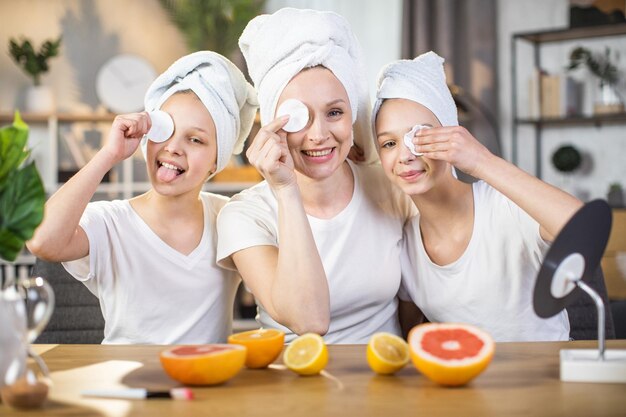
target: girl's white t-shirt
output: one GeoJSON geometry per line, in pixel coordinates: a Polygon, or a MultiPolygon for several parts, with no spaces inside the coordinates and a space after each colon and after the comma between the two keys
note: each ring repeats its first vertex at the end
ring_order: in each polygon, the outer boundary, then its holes
{"type": "MultiPolygon", "coordinates": [[[[380,166],[361,166],[349,162],[355,180],[353,197],[345,209],[329,220],[308,216],[314,239],[325,270],[330,292],[330,327],[324,338],[327,343],[366,343],[372,334],[382,331],[400,334],[397,312],[398,301],[396,296],[400,285],[400,255],[403,226],[410,215],[415,213],[412,202],[398,190],[390,185],[380,166]]],[[[233,197],[220,213],[218,220],[218,264],[230,268],[235,268],[230,255],[240,250],[259,245],[279,246],[277,201],[266,181],[233,197]]],[[[257,300],[258,308],[257,320],[262,327],[280,329],[286,332],[286,341],[292,340],[295,336],[290,330],[273,320],[257,300]]],[[[300,233],[295,229],[290,233],[300,233]]]]}
{"type": "Polygon", "coordinates": [[[539,224],[509,199],[483,181],[473,183],[474,207],[474,227],[470,242],[460,258],[448,265],[440,266],[432,262],[424,248],[419,226],[419,215],[407,225],[402,260],[403,276],[401,298],[413,300],[429,320],[435,322],[452,322],[473,324],[489,332],[496,341],[548,341],[569,339],[569,321],[565,310],[548,319],[542,319],[533,311],[533,294],[536,277],[549,246],[541,237],[539,224]]]}
{"type": "Polygon", "coordinates": [[[133,209],[127,200],[104,201],[89,203],[80,221],[80,225],[85,231],[89,240],[89,256],[78,260],[63,263],[65,269],[86,286],[99,300],[105,323],[103,344],[196,344],[225,342],[232,329],[233,302],[240,279],[234,272],[220,268],[215,264],[216,248],[216,219],[219,211],[227,201],[225,197],[203,192],[201,198],[204,209],[204,229],[200,244],[188,255],[182,254],[162,241],[133,209]]]}

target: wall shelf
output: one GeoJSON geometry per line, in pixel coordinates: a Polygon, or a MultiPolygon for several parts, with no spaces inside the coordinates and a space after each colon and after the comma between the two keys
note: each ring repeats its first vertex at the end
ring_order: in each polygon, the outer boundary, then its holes
{"type": "Polygon", "coordinates": [[[571,29],[567,28],[563,29],[544,31],[527,32],[514,34],[513,38],[520,39],[535,43],[542,43],[559,42],[587,38],[587,39],[610,36],[626,35],[626,24],[622,24],[603,25],[577,28],[571,29]]]}
{"type": "MultiPolygon", "coordinates": [[[[511,36],[511,86],[512,114],[513,118],[511,135],[512,141],[512,160],[513,164],[518,164],[518,128],[524,125],[534,128],[535,152],[535,174],[538,178],[542,178],[542,129],[547,128],[561,128],[573,126],[591,126],[599,127],[606,124],[626,124],[626,113],[610,114],[602,114],[541,118],[520,117],[518,109],[517,60],[517,47],[520,40],[531,44],[533,51],[532,64],[538,72],[542,69],[540,49],[544,44],[614,36],[612,37],[626,36],[626,24],[617,24],[568,29],[563,29],[517,33],[511,36]]],[[[542,95],[541,82],[538,82],[538,95],[540,104],[542,95]]]]}
{"type": "Polygon", "coordinates": [[[532,125],[553,126],[565,126],[588,125],[599,125],[615,123],[622,123],[626,122],[626,113],[622,113],[618,114],[610,114],[599,116],[572,116],[561,118],[543,118],[539,119],[523,118],[514,119],[514,122],[523,125],[532,125]]]}

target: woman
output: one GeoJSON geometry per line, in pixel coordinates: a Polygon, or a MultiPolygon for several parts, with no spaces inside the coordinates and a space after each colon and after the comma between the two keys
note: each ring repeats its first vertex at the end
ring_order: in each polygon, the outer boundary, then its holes
{"type": "Polygon", "coordinates": [[[328,343],[365,343],[374,332],[385,331],[399,334],[397,293],[400,282],[399,256],[403,225],[411,212],[410,201],[387,185],[381,167],[355,164],[346,159],[355,137],[365,151],[365,160],[375,159],[369,134],[368,96],[361,70],[359,46],[346,21],[334,13],[309,10],[283,9],[271,15],[263,15],[251,20],[240,38],[240,45],[259,96],[262,127],[247,152],[249,160],[265,178],[264,182],[233,197],[218,217],[218,261],[223,266],[237,269],[256,299],[259,309],[258,320],[262,326],[285,330],[288,341],[300,333],[313,332],[324,335],[328,343]],[[309,116],[305,126],[296,133],[283,130],[290,117],[276,117],[276,109],[288,99],[297,99],[306,105],[309,116]]]}
{"type": "Polygon", "coordinates": [[[394,62],[383,69],[379,78],[377,96],[373,116],[377,146],[385,173],[390,180],[412,198],[420,213],[407,225],[403,258],[403,288],[429,320],[440,322],[467,322],[486,329],[498,341],[567,340],[569,336],[569,324],[566,311],[544,321],[533,312],[532,293],[536,276],[550,242],[581,205],[580,201],[566,193],[541,181],[491,153],[465,129],[458,126],[456,107],[446,84],[442,58],[430,51],[414,59],[394,62]],[[463,183],[454,176],[452,165],[481,180],[473,184],[463,183]],[[413,133],[416,125],[425,126],[413,133]]]}

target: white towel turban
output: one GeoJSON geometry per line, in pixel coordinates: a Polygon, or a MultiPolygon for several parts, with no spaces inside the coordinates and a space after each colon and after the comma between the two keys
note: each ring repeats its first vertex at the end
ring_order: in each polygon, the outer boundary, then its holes
{"type": "Polygon", "coordinates": [[[330,70],[344,86],[350,102],[355,141],[365,152],[366,162],[372,162],[378,158],[373,146],[370,125],[370,110],[369,96],[360,46],[347,21],[337,13],[291,8],[283,8],[273,14],[257,16],[248,23],[239,40],[239,45],[247,64],[250,75],[258,92],[262,125],[269,123],[274,117],[279,97],[289,81],[303,69],[320,65],[330,70]]]}
{"type": "MultiPolygon", "coordinates": [[[[255,89],[247,82],[239,69],[231,62],[219,54],[209,51],[200,51],[184,56],[176,61],[152,83],[145,96],[145,108],[147,112],[159,109],[166,100],[173,94],[180,91],[191,90],[195,93],[210,113],[215,123],[217,140],[217,168],[214,174],[222,170],[228,163],[233,153],[237,154],[242,151],[244,142],[250,132],[258,106],[255,89]]],[[[148,139],[144,138],[141,145],[144,157],[148,139]]]]}
{"type": "Polygon", "coordinates": [[[376,98],[372,115],[372,121],[374,122],[384,99],[400,98],[411,100],[428,108],[438,119],[442,126],[458,126],[457,108],[447,85],[443,65],[444,59],[431,51],[419,56],[412,60],[399,60],[385,66],[379,75],[376,98]]]}

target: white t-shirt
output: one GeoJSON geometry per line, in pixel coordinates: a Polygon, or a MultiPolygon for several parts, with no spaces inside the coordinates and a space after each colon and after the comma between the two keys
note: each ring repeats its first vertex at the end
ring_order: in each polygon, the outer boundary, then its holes
{"type": "Polygon", "coordinates": [[[448,265],[440,266],[431,261],[423,246],[419,226],[419,215],[406,226],[405,246],[402,256],[402,268],[403,276],[401,297],[409,296],[417,304],[428,319],[434,322],[452,322],[473,324],[489,332],[496,341],[536,341],[569,340],[569,323],[566,311],[547,319],[538,318],[533,309],[533,294],[536,277],[549,246],[541,237],[539,224],[510,200],[482,180],[473,184],[475,216],[473,232],[467,248],[460,258],[448,265]]]}
{"type": "Polygon", "coordinates": [[[223,342],[231,332],[234,297],[241,278],[235,273],[218,267],[215,262],[216,246],[216,216],[227,201],[225,197],[203,192],[201,198],[204,208],[204,231],[199,245],[188,256],[180,253],[162,241],[133,209],[127,200],[105,201],[89,203],[79,223],[89,238],[89,256],[78,260],[63,263],[66,270],[85,285],[99,300],[105,323],[103,344],[197,344],[223,342]]]}
{"type": "MultiPolygon", "coordinates": [[[[410,215],[415,213],[412,202],[398,190],[390,186],[380,166],[368,166],[356,165],[349,162],[355,179],[353,196],[347,207],[330,220],[307,216],[329,284],[331,313],[329,330],[324,337],[327,343],[366,343],[373,333],[381,331],[399,334],[400,330],[397,314],[397,294],[400,283],[400,267],[399,263],[403,226],[410,215]]],[[[240,250],[259,245],[279,246],[277,201],[267,183],[263,182],[233,197],[220,213],[218,220],[218,263],[224,267],[235,268],[230,255],[240,250]]],[[[274,321],[259,304],[257,319],[261,326],[285,330],[287,342],[296,337],[290,330],[274,321]]]]}

